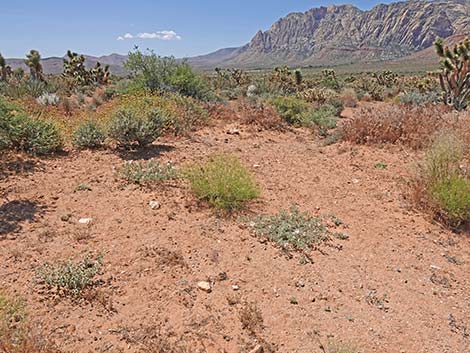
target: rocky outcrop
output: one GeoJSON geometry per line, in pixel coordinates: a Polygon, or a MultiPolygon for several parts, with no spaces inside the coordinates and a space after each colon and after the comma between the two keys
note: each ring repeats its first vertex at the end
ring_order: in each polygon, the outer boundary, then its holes
{"type": "Polygon", "coordinates": [[[437,37],[444,38],[470,30],[470,1],[466,0],[434,1],[417,0],[379,5],[368,11],[363,11],[351,5],[331,6],[312,9],[304,13],[292,13],[274,23],[270,29],[264,32],[259,31],[247,45],[238,49],[221,63],[226,66],[268,66],[276,64],[312,65],[343,64],[368,60],[388,60],[403,57],[431,46],[437,37]]]}

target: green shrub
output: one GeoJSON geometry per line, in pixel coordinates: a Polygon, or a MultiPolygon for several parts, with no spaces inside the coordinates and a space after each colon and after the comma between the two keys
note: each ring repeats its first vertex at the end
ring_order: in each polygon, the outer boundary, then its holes
{"type": "Polygon", "coordinates": [[[336,127],[338,118],[337,116],[338,112],[337,108],[331,105],[325,105],[315,109],[311,109],[305,112],[300,115],[300,121],[302,126],[317,126],[321,129],[331,129],[336,127]]]}
{"type": "Polygon", "coordinates": [[[18,325],[23,323],[26,318],[25,305],[24,301],[18,298],[14,298],[7,296],[0,292],[0,338],[3,337],[3,333],[9,331],[12,326],[18,328],[18,325]]]}
{"type": "Polygon", "coordinates": [[[303,115],[309,113],[309,104],[303,100],[293,97],[278,97],[271,100],[271,104],[276,108],[280,115],[287,123],[298,126],[302,125],[304,121],[303,115]]]}
{"type": "Polygon", "coordinates": [[[439,180],[433,183],[430,191],[432,199],[441,210],[444,216],[452,225],[457,226],[464,222],[470,221],[470,180],[460,175],[453,175],[445,180],[439,180]]]}
{"type": "Polygon", "coordinates": [[[464,146],[462,141],[453,134],[449,132],[450,133],[442,133],[438,135],[430,148],[426,151],[424,169],[425,178],[430,182],[445,180],[459,172],[459,166],[464,154],[464,146]]]}
{"type": "Polygon", "coordinates": [[[76,129],[73,135],[73,144],[78,148],[96,148],[101,146],[105,139],[105,136],[102,130],[96,121],[91,120],[83,123],[76,129]]]}
{"type": "Polygon", "coordinates": [[[37,155],[45,155],[56,151],[60,149],[62,145],[62,140],[59,129],[54,123],[38,119],[32,118],[22,114],[7,114],[0,122],[0,147],[5,148],[10,148],[37,155]]]}
{"type": "Polygon", "coordinates": [[[102,265],[102,257],[98,256],[95,260],[92,260],[87,257],[76,264],[69,260],[65,262],[54,265],[47,264],[43,266],[38,270],[37,274],[39,281],[45,283],[50,289],[55,288],[60,293],[75,296],[79,295],[83,290],[92,286],[95,276],[101,271],[102,265]]]}
{"type": "Polygon", "coordinates": [[[119,110],[112,118],[110,122],[108,133],[109,136],[114,139],[122,146],[128,148],[135,144],[139,146],[144,146],[150,144],[159,137],[165,122],[164,114],[160,110],[155,108],[145,112],[136,110],[131,108],[119,110]]]}
{"type": "Polygon", "coordinates": [[[213,97],[212,93],[209,88],[200,75],[196,74],[192,69],[187,63],[179,64],[168,80],[171,87],[177,92],[185,96],[188,96],[202,100],[211,100],[213,97]]]}
{"type": "Polygon", "coordinates": [[[142,184],[150,183],[155,182],[160,182],[176,178],[177,173],[172,163],[168,163],[162,166],[159,162],[149,161],[147,162],[135,162],[127,163],[118,170],[117,175],[121,178],[133,183],[142,184]]]}
{"type": "Polygon", "coordinates": [[[464,145],[462,141],[451,133],[443,133],[438,136],[433,144],[426,153],[424,162],[421,167],[420,174],[414,184],[418,203],[423,204],[432,210],[438,218],[454,228],[470,221],[470,180],[466,174],[461,170],[460,165],[464,157],[464,145]]]}
{"type": "Polygon", "coordinates": [[[190,65],[185,62],[180,63],[173,57],[162,57],[157,55],[152,51],[143,53],[137,49],[129,54],[125,66],[129,70],[135,81],[142,87],[148,89],[153,92],[161,91],[172,92],[177,92],[185,96],[190,96],[198,99],[207,100],[213,97],[208,85],[203,81],[201,76],[193,71],[190,65]]]}
{"type": "Polygon", "coordinates": [[[184,174],[191,184],[191,189],[199,199],[208,201],[210,205],[216,208],[230,211],[242,207],[248,201],[257,198],[260,193],[259,189],[250,172],[245,168],[237,157],[225,155],[215,155],[206,162],[202,163],[197,163],[185,170],[184,174]]]}
{"type": "Polygon", "coordinates": [[[294,206],[288,211],[284,210],[273,216],[265,215],[259,216],[252,220],[250,224],[256,235],[267,238],[284,248],[291,246],[297,249],[310,249],[315,245],[317,245],[330,239],[330,234],[322,222],[321,218],[313,217],[306,213],[300,212],[298,208],[294,206]]]}

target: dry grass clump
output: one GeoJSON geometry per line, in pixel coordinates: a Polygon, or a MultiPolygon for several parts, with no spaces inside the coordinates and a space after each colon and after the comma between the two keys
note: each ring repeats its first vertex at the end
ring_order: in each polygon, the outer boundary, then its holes
{"type": "Polygon", "coordinates": [[[452,132],[446,131],[438,134],[434,142],[426,152],[423,161],[419,164],[416,176],[412,183],[412,198],[415,204],[431,213],[436,219],[453,228],[457,228],[470,222],[470,177],[468,168],[465,165],[465,157],[467,153],[466,146],[461,138],[452,132]]]}
{"type": "Polygon", "coordinates": [[[342,103],[344,107],[348,107],[353,108],[357,106],[358,100],[357,94],[353,88],[346,88],[341,93],[339,98],[342,103]]]}
{"type": "Polygon", "coordinates": [[[243,207],[245,203],[258,197],[260,193],[259,188],[249,170],[245,168],[241,162],[237,157],[229,155],[215,155],[205,162],[193,164],[183,171],[183,175],[187,178],[195,195],[200,199],[206,201],[215,208],[227,211],[231,211],[243,207]]]}
{"type": "Polygon", "coordinates": [[[42,334],[38,334],[36,329],[29,321],[25,303],[21,298],[9,296],[0,292],[0,352],[5,353],[58,353],[59,351],[42,334]]]}
{"type": "Polygon", "coordinates": [[[445,125],[448,124],[443,116],[447,109],[438,107],[417,107],[392,104],[380,106],[364,108],[357,112],[354,117],[343,125],[343,140],[359,144],[383,144],[388,143],[405,145],[414,149],[419,149],[425,147],[429,142],[429,137],[445,125]]]}

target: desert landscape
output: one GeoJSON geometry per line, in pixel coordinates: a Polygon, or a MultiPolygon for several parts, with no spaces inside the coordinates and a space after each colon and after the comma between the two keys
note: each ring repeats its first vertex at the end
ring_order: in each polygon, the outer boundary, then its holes
{"type": "Polygon", "coordinates": [[[0,353],[130,352],[135,353],[231,352],[248,353],[290,352],[305,353],[470,353],[470,21],[468,0],[420,1],[381,4],[365,11],[351,5],[327,6],[285,16],[265,32],[259,31],[248,45],[181,60],[136,47],[127,54],[95,57],[70,51],[62,58],[42,58],[38,50],[29,51],[24,60],[0,56],[0,353]]]}

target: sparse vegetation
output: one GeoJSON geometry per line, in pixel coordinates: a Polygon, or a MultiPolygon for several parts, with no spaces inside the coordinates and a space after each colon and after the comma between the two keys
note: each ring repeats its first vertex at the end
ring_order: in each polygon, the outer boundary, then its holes
{"type": "Polygon", "coordinates": [[[117,172],[118,176],[126,181],[138,184],[149,184],[173,179],[177,177],[177,172],[172,163],[169,162],[163,165],[155,161],[148,161],[146,162],[140,161],[138,162],[130,162],[123,165],[117,172]]]}
{"type": "Polygon", "coordinates": [[[73,144],[78,148],[84,149],[85,148],[96,148],[100,147],[103,143],[105,139],[105,135],[97,122],[93,120],[88,120],[80,125],[75,131],[73,135],[73,144]]]}
{"type": "Polygon", "coordinates": [[[232,211],[243,206],[246,202],[258,197],[260,193],[259,188],[250,172],[245,168],[237,157],[229,155],[217,155],[212,157],[208,161],[193,164],[184,171],[184,175],[190,183],[191,189],[199,199],[206,200],[209,204],[217,209],[232,211]]]}
{"type": "Polygon", "coordinates": [[[288,249],[291,248],[302,250],[308,250],[318,245],[331,239],[330,233],[323,223],[321,218],[317,217],[313,217],[306,213],[299,210],[296,206],[292,206],[289,211],[283,210],[276,214],[271,216],[267,215],[262,215],[257,217],[250,222],[250,226],[257,236],[266,238],[275,243],[282,248],[288,249]]]}
{"type": "Polygon", "coordinates": [[[56,264],[46,264],[39,268],[37,272],[38,279],[40,283],[44,283],[49,289],[55,289],[58,294],[63,295],[70,295],[74,297],[80,296],[84,290],[92,287],[95,282],[95,277],[100,273],[102,266],[102,256],[99,256],[95,259],[91,259],[87,256],[83,260],[76,263],[69,260],[56,264]]]}
{"type": "Polygon", "coordinates": [[[415,200],[422,206],[432,210],[435,216],[446,223],[454,227],[458,227],[464,223],[470,221],[470,180],[464,170],[461,169],[461,165],[464,155],[464,146],[461,140],[452,133],[439,134],[433,144],[426,153],[425,160],[420,167],[418,176],[414,183],[415,200]]]}

